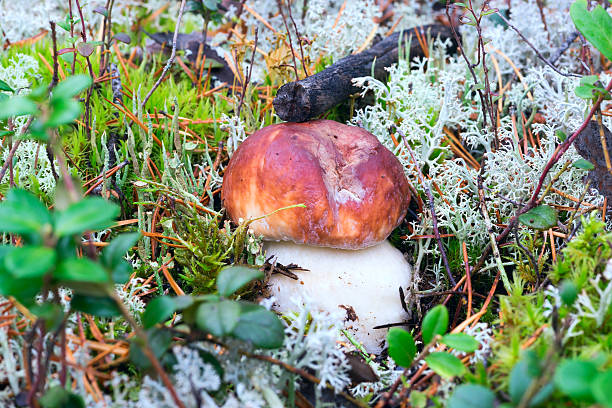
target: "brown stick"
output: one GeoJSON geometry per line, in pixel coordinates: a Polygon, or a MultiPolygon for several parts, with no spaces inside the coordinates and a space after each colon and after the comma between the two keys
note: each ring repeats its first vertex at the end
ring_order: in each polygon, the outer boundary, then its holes
{"type": "Polygon", "coordinates": [[[378,78],[384,78],[386,74],[385,68],[398,61],[399,46],[410,42],[410,56],[424,56],[426,51],[422,49],[418,41],[411,41],[417,30],[423,36],[429,35],[433,38],[450,39],[452,35],[448,27],[441,25],[428,25],[401,32],[397,32],[381,41],[366,51],[345,57],[321,72],[301,80],[285,84],[278,91],[273,103],[277,115],[283,120],[290,121],[302,122],[318,116],[347,99],[350,95],[360,90],[352,84],[352,79],[370,75],[374,70],[374,76],[378,78]]]}

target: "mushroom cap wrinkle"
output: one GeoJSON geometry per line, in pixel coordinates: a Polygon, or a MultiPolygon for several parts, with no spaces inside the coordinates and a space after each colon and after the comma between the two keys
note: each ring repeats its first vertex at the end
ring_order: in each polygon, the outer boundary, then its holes
{"type": "Polygon", "coordinates": [[[235,221],[263,216],[281,208],[303,203],[307,208],[299,207],[281,211],[252,223],[249,228],[266,239],[346,249],[359,249],[373,245],[385,239],[404,217],[410,201],[410,190],[402,166],[392,152],[383,146],[375,136],[363,129],[328,120],[318,120],[304,123],[284,123],[268,126],[253,133],[237,149],[225,171],[222,192],[223,201],[229,215],[235,221]]]}
{"type": "Polygon", "coordinates": [[[274,255],[281,264],[295,263],[308,271],[293,271],[298,277],[297,281],[284,275],[278,274],[272,275],[269,282],[269,290],[275,301],[274,309],[284,313],[296,309],[296,302],[305,301],[310,307],[333,313],[340,312],[346,316],[344,326],[355,339],[363,344],[366,350],[371,353],[379,353],[384,345],[388,329],[373,329],[377,326],[392,323],[405,322],[409,315],[403,310],[399,296],[399,288],[408,289],[412,281],[412,269],[401,253],[386,240],[376,245],[362,250],[342,250],[301,245],[288,242],[266,242],[265,247],[268,256],[274,255]]]}

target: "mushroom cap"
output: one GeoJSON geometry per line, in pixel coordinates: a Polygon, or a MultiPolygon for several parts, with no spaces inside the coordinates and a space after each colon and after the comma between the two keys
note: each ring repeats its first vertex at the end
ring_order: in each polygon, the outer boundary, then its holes
{"type": "Polygon", "coordinates": [[[224,205],[233,221],[252,219],[295,204],[305,204],[306,208],[294,208],[277,212],[249,225],[253,232],[269,240],[279,240],[312,245],[349,249],[365,248],[384,240],[402,220],[409,206],[410,190],[403,168],[394,154],[384,147],[375,136],[363,129],[328,120],[317,120],[303,123],[285,123],[268,126],[255,132],[242,143],[232,157],[225,171],[222,195],[224,205]]]}

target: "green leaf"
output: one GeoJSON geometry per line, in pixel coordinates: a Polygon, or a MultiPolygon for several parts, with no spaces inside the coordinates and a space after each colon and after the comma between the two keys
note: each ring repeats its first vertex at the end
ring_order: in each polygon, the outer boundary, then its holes
{"type": "Polygon", "coordinates": [[[589,100],[593,99],[595,95],[595,92],[596,88],[592,86],[586,85],[581,85],[576,87],[574,91],[576,95],[577,96],[582,99],[589,100]]]}
{"type": "Polygon", "coordinates": [[[211,11],[217,11],[220,0],[202,0],[204,7],[211,11]]]}
{"type": "Polygon", "coordinates": [[[73,97],[77,95],[92,85],[91,77],[83,74],[71,76],[65,80],[61,82],[54,88],[51,100],[55,101],[59,99],[68,99],[73,97]]]}
{"type": "Polygon", "coordinates": [[[63,311],[60,305],[47,302],[42,303],[38,303],[28,309],[32,312],[32,313],[43,320],[45,324],[47,331],[54,331],[58,329],[63,321],[64,315],[63,311]]]}
{"type": "MultiPolygon", "coordinates": [[[[165,330],[159,330],[154,328],[147,330],[149,345],[154,355],[159,359],[163,356],[172,344],[172,333],[165,330]]],[[[152,363],[143,351],[144,341],[140,338],[136,338],[131,341],[129,356],[131,361],[142,370],[147,370],[152,368],[152,363]]]]}
{"type": "Polygon", "coordinates": [[[574,360],[565,360],[560,363],[554,375],[554,383],[558,390],[575,400],[585,402],[594,402],[593,394],[591,390],[591,386],[598,374],[597,367],[593,362],[574,360]]]}
{"type": "Polygon", "coordinates": [[[557,130],[555,133],[555,134],[560,141],[562,142],[566,140],[567,138],[567,137],[566,133],[560,130],[557,130]]]}
{"type": "Polygon", "coordinates": [[[575,301],[578,295],[578,289],[574,283],[568,280],[564,280],[560,287],[560,295],[561,299],[566,306],[571,306],[575,301]]]}
{"type": "Polygon", "coordinates": [[[0,100],[0,120],[4,120],[13,117],[25,115],[30,115],[34,114],[38,112],[38,107],[36,103],[30,99],[24,96],[15,96],[11,98],[0,100]]]}
{"type": "Polygon", "coordinates": [[[422,337],[425,344],[429,344],[436,335],[442,335],[446,332],[448,324],[448,311],[444,305],[437,305],[428,312],[423,319],[422,328],[422,337]]]}
{"type": "Polygon", "coordinates": [[[522,224],[530,227],[536,229],[542,230],[546,230],[557,225],[557,213],[554,209],[547,205],[540,205],[519,216],[519,220],[522,224]]]}
{"type": "Polygon", "coordinates": [[[80,55],[84,57],[88,57],[92,54],[94,50],[94,45],[90,44],[92,43],[81,42],[77,45],[77,49],[80,55]]]}
{"type": "Polygon", "coordinates": [[[19,234],[36,234],[41,232],[46,225],[51,226],[51,216],[46,206],[36,197],[27,191],[18,189],[11,189],[8,193],[4,202],[0,203],[0,231],[3,232],[19,234]]]}
{"type": "Polygon", "coordinates": [[[193,302],[192,297],[188,296],[171,297],[169,296],[160,296],[150,301],[142,317],[143,327],[148,328],[152,327],[156,324],[165,321],[169,318],[178,310],[180,310],[190,306],[193,302]]]}
{"type": "Polygon", "coordinates": [[[220,296],[229,296],[250,282],[256,279],[262,279],[264,276],[263,272],[257,269],[244,266],[231,266],[220,271],[217,280],[217,286],[220,296]]]}
{"type": "Polygon", "coordinates": [[[73,393],[58,385],[51,388],[40,398],[39,403],[44,408],[85,408],[85,404],[81,396],[73,393]]]}
{"type": "Polygon", "coordinates": [[[471,336],[464,333],[458,333],[454,334],[448,334],[443,336],[441,342],[454,349],[460,351],[471,353],[475,351],[479,348],[479,342],[471,336]]]}
{"type": "Polygon", "coordinates": [[[240,304],[234,301],[225,300],[218,302],[203,303],[198,307],[196,317],[196,323],[199,328],[216,336],[222,336],[230,334],[237,324],[240,316],[241,311],[240,304]]]}
{"type": "Polygon", "coordinates": [[[74,294],[71,301],[71,307],[76,310],[95,316],[107,318],[113,317],[121,315],[121,312],[114,299],[108,296],[97,296],[74,294]]]}
{"type": "Polygon", "coordinates": [[[412,407],[413,408],[426,408],[428,399],[427,395],[423,392],[422,392],[414,390],[410,392],[410,403],[412,407]]]}
{"type": "Polygon", "coordinates": [[[48,128],[53,128],[71,123],[81,115],[81,107],[80,103],[72,99],[57,99],[51,102],[53,109],[50,116],[45,125],[48,128]]]}
{"type": "Polygon", "coordinates": [[[284,339],[284,325],[276,314],[259,305],[245,303],[241,303],[241,308],[240,317],[238,322],[232,333],[233,336],[244,341],[250,342],[256,347],[268,349],[273,349],[282,346],[284,339]]]}
{"type": "Polygon", "coordinates": [[[528,371],[528,365],[526,361],[522,360],[514,365],[510,374],[509,381],[509,393],[512,400],[517,405],[533,380],[528,371]]]}
{"type": "Polygon", "coordinates": [[[68,235],[81,234],[86,230],[97,230],[106,228],[112,225],[119,212],[119,207],[116,205],[98,197],[84,199],[72,204],[65,210],[57,214],[55,222],[56,227],[55,229],[56,233],[59,237],[68,235]]]}
{"type": "Polygon", "coordinates": [[[67,282],[73,281],[77,282],[100,283],[110,283],[109,277],[106,271],[101,266],[101,265],[87,258],[71,258],[66,260],[62,260],[59,264],[55,272],[54,277],[59,280],[67,282]]]}
{"type": "Polygon", "coordinates": [[[416,354],[416,346],[412,335],[407,330],[395,327],[390,329],[387,335],[388,346],[388,353],[398,366],[406,367],[410,367],[416,354]]]}
{"type": "Polygon", "coordinates": [[[588,170],[592,170],[594,169],[594,165],[591,162],[584,159],[580,159],[578,160],[572,164],[573,167],[588,170]]]}
{"type": "Polygon", "coordinates": [[[93,12],[96,13],[103,15],[104,17],[108,17],[108,12],[106,8],[102,6],[97,6],[99,7],[94,8],[93,12]]]}
{"type": "Polygon", "coordinates": [[[60,59],[66,63],[70,65],[72,65],[73,62],[75,58],[76,57],[74,52],[71,51],[71,52],[64,53],[59,55],[60,59]]]}
{"type": "Polygon", "coordinates": [[[466,368],[458,357],[446,352],[434,352],[427,356],[425,360],[429,367],[437,374],[447,379],[465,374],[466,368]]]}
{"type": "Polygon", "coordinates": [[[596,377],[592,384],[592,393],[596,401],[604,407],[608,408],[612,408],[612,400],[610,397],[610,390],[612,390],[612,370],[607,370],[596,377]]]}
{"type": "Polygon", "coordinates": [[[113,282],[118,283],[123,283],[128,279],[130,274],[132,271],[132,266],[123,258],[126,254],[137,241],[140,237],[140,233],[125,233],[118,236],[111,241],[110,244],[103,249],[101,259],[100,261],[103,266],[111,271],[113,282]]]}
{"type": "Polygon", "coordinates": [[[0,81],[0,91],[5,91],[13,93],[15,92],[14,89],[9,86],[5,81],[1,80],[0,81]]]}
{"type": "Polygon", "coordinates": [[[462,384],[455,388],[448,401],[448,408],[493,408],[495,405],[495,394],[489,389],[481,385],[473,384],[462,384]]]}
{"type": "Polygon", "coordinates": [[[126,44],[130,44],[131,43],[131,39],[129,35],[125,33],[118,33],[114,35],[113,38],[118,41],[126,44]]]}
{"type": "MultiPolygon", "coordinates": [[[[515,364],[510,374],[509,383],[509,393],[513,403],[518,404],[530,385],[534,381],[534,377],[530,373],[530,368],[526,359],[523,359],[515,364]]],[[[553,383],[548,383],[540,389],[540,390],[532,399],[529,406],[534,407],[546,401],[548,397],[553,393],[554,387],[553,383]]]]}
{"type": "Polygon", "coordinates": [[[612,60],[612,19],[606,10],[598,5],[589,12],[586,0],[577,0],[570,6],[570,15],[576,27],[590,43],[594,45],[607,59],[612,60]]]}
{"type": "Polygon", "coordinates": [[[15,277],[24,279],[42,277],[52,268],[56,260],[56,252],[50,248],[39,246],[26,246],[16,248],[7,255],[4,260],[4,264],[7,270],[15,277]]]}

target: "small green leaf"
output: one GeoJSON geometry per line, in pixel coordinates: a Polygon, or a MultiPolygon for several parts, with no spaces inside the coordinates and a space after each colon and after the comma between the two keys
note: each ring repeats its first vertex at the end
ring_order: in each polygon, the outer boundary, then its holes
{"type": "Polygon", "coordinates": [[[11,189],[8,193],[4,202],[0,203],[0,231],[3,232],[19,234],[37,234],[43,229],[45,225],[51,226],[51,216],[46,206],[36,197],[27,191],[18,189],[11,189]]]}
{"type": "Polygon", "coordinates": [[[7,255],[4,260],[5,267],[14,277],[26,279],[29,278],[40,278],[52,268],[56,260],[56,254],[54,250],[50,248],[39,246],[27,246],[16,248],[7,255]]]}
{"type": "Polygon", "coordinates": [[[42,303],[38,303],[33,306],[29,308],[32,313],[41,319],[44,320],[45,326],[48,331],[54,331],[59,328],[64,318],[64,314],[60,305],[47,302],[42,303]]]}
{"type": "Polygon", "coordinates": [[[588,9],[587,0],[577,0],[570,6],[570,15],[576,27],[590,43],[594,45],[607,59],[612,60],[612,18],[605,9],[598,5],[590,11],[588,9]]]}
{"type": "Polygon", "coordinates": [[[493,408],[495,405],[495,394],[489,389],[481,385],[473,384],[462,384],[455,388],[448,401],[448,408],[493,408]]]}
{"type": "MultiPolygon", "coordinates": [[[[513,403],[515,404],[519,404],[523,396],[531,384],[534,380],[534,377],[529,373],[535,369],[530,368],[527,359],[523,359],[515,364],[510,374],[508,390],[513,403]]],[[[546,401],[554,390],[554,384],[551,382],[541,387],[541,388],[532,399],[529,406],[534,407],[546,401]]]]}
{"type": "Polygon", "coordinates": [[[459,358],[447,352],[435,352],[424,358],[429,367],[437,374],[445,378],[450,378],[463,375],[467,370],[459,358]]]}
{"type": "Polygon", "coordinates": [[[220,0],[202,0],[204,7],[211,11],[217,11],[219,4],[222,1],[220,0]]]}
{"type": "Polygon", "coordinates": [[[563,303],[567,306],[571,306],[575,301],[578,295],[578,289],[574,283],[568,280],[562,282],[560,289],[560,296],[563,303]]]}
{"type": "Polygon", "coordinates": [[[422,337],[425,344],[429,344],[436,335],[442,335],[446,332],[448,324],[448,311],[444,305],[437,305],[428,312],[423,319],[422,328],[422,337]]]}
{"type": "Polygon", "coordinates": [[[229,296],[250,282],[256,279],[262,279],[264,276],[263,272],[257,269],[244,266],[231,266],[220,271],[217,280],[217,286],[220,296],[229,296]]]}
{"type": "Polygon", "coordinates": [[[222,336],[230,334],[237,324],[240,316],[241,311],[240,304],[234,301],[228,300],[223,300],[218,302],[203,303],[198,307],[196,317],[196,323],[199,328],[216,336],[222,336]]]}
{"type": "MultiPolygon", "coordinates": [[[[172,333],[168,331],[153,328],[147,330],[147,334],[150,348],[154,355],[160,360],[172,344],[172,333]]],[[[147,370],[152,368],[152,363],[143,350],[144,342],[141,338],[136,337],[131,342],[129,356],[131,361],[138,367],[143,370],[147,370]]]]}
{"type": "Polygon", "coordinates": [[[62,54],[59,55],[59,56],[61,60],[70,65],[72,65],[73,62],[75,58],[75,54],[73,51],[62,54]]]}
{"type": "Polygon", "coordinates": [[[414,390],[410,392],[410,403],[412,407],[413,408],[425,408],[427,405],[428,397],[426,396],[428,395],[423,392],[422,392],[414,390]]]}
{"type": "Polygon", "coordinates": [[[77,45],[77,49],[80,55],[84,57],[88,57],[92,54],[94,50],[94,45],[90,44],[92,43],[81,42],[77,45]]]}
{"type": "Polygon", "coordinates": [[[471,353],[475,351],[479,348],[479,342],[471,336],[464,333],[458,333],[454,334],[448,334],[443,336],[441,342],[454,349],[460,351],[471,353]]]}
{"type": "Polygon", "coordinates": [[[110,283],[109,277],[106,271],[97,263],[87,258],[71,258],[60,262],[55,272],[54,277],[59,280],[68,282],[73,281],[78,282],[101,283],[110,283]]]}
{"type": "Polygon", "coordinates": [[[97,296],[74,294],[71,301],[71,307],[76,310],[95,316],[107,318],[121,315],[121,312],[114,299],[108,296],[97,296]]]}
{"type": "Polygon", "coordinates": [[[5,91],[13,93],[15,92],[14,89],[9,86],[5,81],[1,80],[0,81],[0,91],[5,91]]]}
{"type": "Polygon", "coordinates": [[[593,99],[595,95],[595,92],[596,88],[592,86],[586,85],[581,85],[576,87],[574,91],[576,95],[577,96],[582,99],[589,100],[593,99]]]}
{"type": "Polygon", "coordinates": [[[57,214],[55,223],[56,227],[55,229],[56,233],[59,237],[68,235],[81,234],[87,230],[98,230],[111,226],[119,213],[119,207],[116,205],[98,197],[93,197],[84,199],[72,204],[64,211],[57,214]]]}
{"type": "Polygon", "coordinates": [[[536,229],[542,230],[546,230],[557,225],[557,213],[554,209],[547,205],[540,205],[519,216],[519,220],[522,224],[530,227],[536,229]]]}
{"type": "Polygon", "coordinates": [[[557,130],[555,133],[556,137],[562,142],[566,140],[567,138],[567,137],[566,133],[560,130],[557,130]]]}
{"type": "Polygon", "coordinates": [[[510,374],[509,381],[509,393],[512,400],[515,404],[519,403],[523,395],[533,380],[528,371],[528,364],[524,359],[515,364],[510,374]]]}
{"type": "Polygon", "coordinates": [[[129,35],[125,33],[118,33],[114,35],[113,38],[118,41],[126,44],[130,44],[131,43],[131,39],[129,35]]]}
{"type": "Polygon", "coordinates": [[[193,302],[192,297],[188,296],[171,297],[169,296],[160,296],[150,301],[142,317],[143,325],[146,329],[152,327],[156,324],[165,321],[174,313],[178,310],[180,310],[190,306],[193,302]]]}
{"type": "Polygon", "coordinates": [[[398,366],[406,367],[410,367],[416,354],[416,346],[412,335],[407,330],[395,327],[390,329],[387,335],[387,339],[389,347],[388,352],[389,356],[393,359],[398,366]]]}
{"type": "Polygon", "coordinates": [[[582,169],[587,170],[592,170],[594,169],[594,165],[591,162],[584,159],[580,159],[578,160],[572,164],[573,167],[582,169]]]}
{"type": "Polygon", "coordinates": [[[587,85],[594,86],[597,82],[599,79],[600,78],[596,75],[586,75],[588,76],[583,76],[580,80],[580,84],[583,85],[587,85]]]}
{"type": "Polygon", "coordinates": [[[240,317],[238,322],[232,333],[233,336],[244,341],[250,342],[256,347],[268,349],[273,349],[282,346],[284,339],[284,325],[276,314],[259,305],[253,304],[241,303],[241,308],[240,317]]]}
{"type": "Polygon", "coordinates": [[[91,77],[83,74],[71,76],[65,80],[61,82],[54,88],[51,100],[54,101],[60,99],[68,99],[73,97],[77,95],[92,85],[91,77]]]}
{"type": "Polygon", "coordinates": [[[81,115],[81,105],[76,100],[68,99],[55,99],[51,104],[53,109],[45,125],[48,128],[54,128],[63,125],[70,124],[81,115]]]}
{"type": "Polygon", "coordinates": [[[607,408],[612,408],[612,400],[610,397],[610,390],[612,390],[612,370],[608,370],[599,374],[592,383],[592,393],[596,401],[604,407],[607,408]]]}
{"type": "Polygon", "coordinates": [[[557,389],[574,400],[585,402],[594,402],[591,386],[598,374],[597,367],[593,362],[574,360],[564,360],[558,367],[554,376],[554,382],[557,389]]]}
{"type": "Polygon", "coordinates": [[[85,408],[85,404],[81,396],[73,393],[58,385],[53,387],[46,391],[39,401],[40,405],[44,408],[85,408]]]}
{"type": "Polygon", "coordinates": [[[136,243],[140,236],[140,233],[124,233],[112,240],[108,246],[103,249],[101,259],[101,264],[107,269],[111,270],[112,278],[115,283],[123,283],[128,279],[133,267],[123,258],[129,250],[136,243]]]}
{"type": "Polygon", "coordinates": [[[97,6],[99,7],[94,8],[93,12],[96,13],[103,15],[104,17],[108,17],[108,12],[106,8],[102,6],[97,6]]]}
{"type": "Polygon", "coordinates": [[[38,112],[38,107],[36,103],[30,99],[24,96],[16,96],[11,98],[0,100],[0,120],[7,119],[11,117],[15,117],[25,115],[30,115],[34,114],[38,112]]]}

